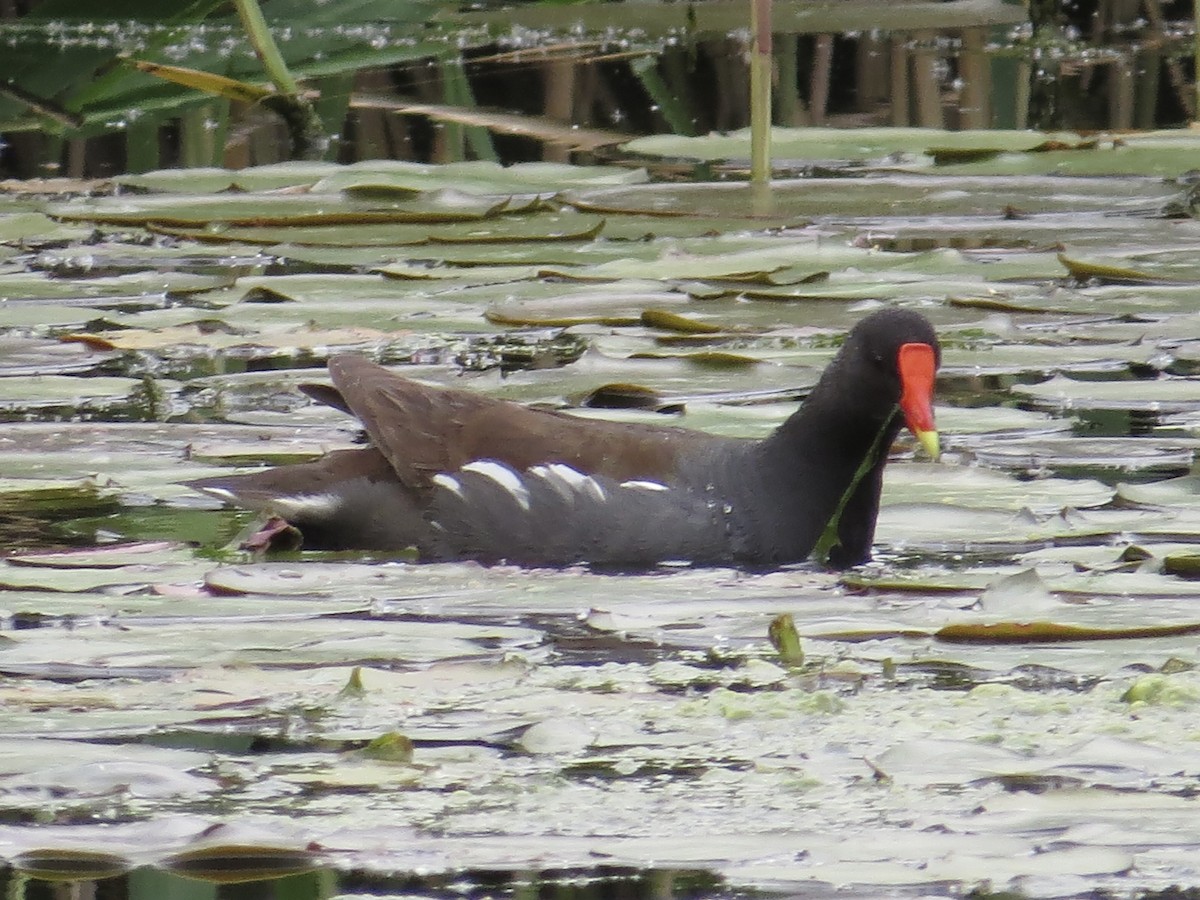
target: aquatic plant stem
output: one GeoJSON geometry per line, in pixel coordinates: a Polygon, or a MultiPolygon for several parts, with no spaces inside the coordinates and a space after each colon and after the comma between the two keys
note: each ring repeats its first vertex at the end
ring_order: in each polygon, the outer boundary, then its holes
{"type": "Polygon", "coordinates": [[[838,533],[841,518],[847,505],[864,477],[870,472],[882,454],[888,452],[884,443],[889,431],[889,426],[901,408],[897,405],[883,423],[870,449],[859,465],[826,525],[811,554],[821,565],[827,565],[833,549],[842,543],[838,533]]]}
{"type": "Polygon", "coordinates": [[[256,0],[233,0],[248,37],[269,78],[279,94],[262,101],[286,121],[291,140],[291,158],[296,159],[316,159],[322,156],[329,143],[323,134],[323,125],[310,99],[304,96],[282,57],[256,0]]]}
{"type": "Polygon", "coordinates": [[[751,0],[750,95],[751,148],[751,179],[753,183],[764,184],[769,181],[771,173],[770,138],[772,111],[772,27],[771,19],[772,0],[751,0]]]}
{"type": "Polygon", "coordinates": [[[234,0],[237,11],[247,35],[268,76],[279,92],[286,95],[299,95],[299,86],[288,69],[272,36],[257,0],[234,0]]]}
{"type": "Polygon", "coordinates": [[[665,82],[658,70],[659,61],[649,55],[630,60],[630,69],[637,77],[673,134],[692,136],[696,134],[695,121],[686,97],[665,82]]]}

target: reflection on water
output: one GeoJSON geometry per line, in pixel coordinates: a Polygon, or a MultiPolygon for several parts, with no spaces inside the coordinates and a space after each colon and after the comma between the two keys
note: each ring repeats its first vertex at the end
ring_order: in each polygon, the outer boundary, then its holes
{"type": "MultiPolygon", "coordinates": [[[[278,30],[280,49],[315,101],[330,140],[324,157],[343,162],[380,158],[446,162],[464,159],[586,161],[595,148],[643,133],[701,134],[748,125],[746,46],[737,15],[700,6],[693,22],[655,8],[635,30],[609,9],[525,8],[530,27],[500,21],[492,11],[433,16],[416,30],[401,22],[321,23],[278,30]]],[[[1127,129],[1177,125],[1187,120],[1192,103],[1182,56],[1189,52],[1181,27],[1158,16],[1120,30],[1087,35],[1065,26],[1033,28],[1022,7],[996,3],[939,5],[945,13],[918,10],[899,20],[849,4],[832,15],[797,4],[777,3],[774,121],[779,125],[883,125],[961,128],[1127,129]]],[[[236,25],[218,22],[182,28],[157,24],[28,22],[0,22],[0,40],[9,50],[0,61],[0,175],[97,177],[161,167],[219,165],[236,168],[282,161],[289,154],[288,128],[266,105],[216,98],[131,71],[120,59],[130,55],[262,84],[263,75],[236,25]]]]}
{"type": "Polygon", "coordinates": [[[168,900],[321,900],[336,896],[341,898],[395,896],[442,898],[555,896],[559,900],[645,900],[698,897],[739,897],[745,893],[724,887],[720,878],[706,871],[661,870],[599,865],[591,869],[568,869],[537,871],[453,871],[431,874],[384,873],[320,869],[274,878],[241,881],[235,873],[198,880],[149,866],[106,878],[65,878],[49,873],[32,874],[12,869],[0,870],[0,892],[8,900],[168,900]]]}

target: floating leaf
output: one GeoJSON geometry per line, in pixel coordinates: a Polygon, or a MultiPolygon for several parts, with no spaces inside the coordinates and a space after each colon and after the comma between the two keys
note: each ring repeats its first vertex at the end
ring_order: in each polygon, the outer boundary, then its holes
{"type": "Polygon", "coordinates": [[[1194,706],[1200,699],[1200,692],[1195,687],[1169,675],[1156,673],[1139,677],[1121,696],[1121,701],[1132,704],[1194,706]]]}
{"type": "Polygon", "coordinates": [[[1065,507],[1083,508],[1101,506],[1109,502],[1116,492],[1097,480],[1054,478],[1019,479],[1004,473],[975,467],[928,463],[907,463],[902,466],[889,467],[884,489],[884,503],[907,502],[936,503],[993,510],[1013,510],[1031,509],[1043,513],[1054,513],[1065,507]]]}
{"type": "Polygon", "coordinates": [[[591,324],[602,325],[610,327],[627,327],[641,324],[641,316],[583,316],[561,317],[539,316],[525,316],[496,309],[489,309],[484,312],[484,318],[489,322],[499,325],[525,327],[545,327],[566,328],[591,324]]]}
{"type": "Polygon", "coordinates": [[[648,309],[643,311],[641,315],[641,322],[649,327],[658,328],[688,334],[713,334],[720,333],[724,330],[721,326],[672,313],[668,311],[648,309]]]}
{"type": "Polygon", "coordinates": [[[150,563],[160,564],[170,559],[177,561],[192,561],[193,553],[181,544],[159,541],[154,542],[128,543],[110,547],[10,555],[5,559],[9,565],[66,569],[77,568],[115,569],[130,565],[150,563]]]}
{"type": "Polygon", "coordinates": [[[1171,554],[1164,557],[1162,563],[1164,573],[1175,576],[1192,579],[1200,578],[1200,553],[1182,553],[1180,554],[1171,554]]]}
{"type": "Polygon", "coordinates": [[[1093,628],[1044,622],[1016,623],[999,623],[946,625],[933,634],[936,639],[950,643],[1048,643],[1155,638],[1195,634],[1200,632],[1200,623],[1192,624],[1146,626],[1122,628],[1093,628]]]}
{"type": "Polygon", "coordinates": [[[1193,504],[1200,495],[1200,475],[1185,475],[1144,484],[1140,483],[1120,483],[1117,487],[1117,496],[1129,502],[1154,505],[1193,504]]]}
{"type": "Polygon", "coordinates": [[[390,732],[374,739],[360,752],[364,758],[394,763],[410,764],[413,760],[414,748],[411,740],[400,733],[390,732]]]}
{"type": "Polygon", "coordinates": [[[311,850],[283,847],[218,844],[176,854],[163,862],[163,867],[170,871],[192,878],[219,884],[234,884],[275,879],[315,869],[321,864],[321,857],[311,850]]]}
{"type": "Polygon", "coordinates": [[[597,409],[649,409],[662,412],[664,406],[664,401],[661,395],[653,389],[642,385],[627,383],[611,383],[597,387],[581,397],[575,398],[575,405],[597,409]]]}
{"type": "Polygon", "coordinates": [[[1200,381],[1190,379],[1165,377],[1132,381],[1086,381],[1060,376],[1035,385],[1014,385],[1012,391],[1043,409],[1059,409],[1124,410],[1147,413],[1169,413],[1200,408],[1200,381]]]}
{"type": "Polygon", "coordinates": [[[550,224],[539,219],[518,230],[512,227],[503,227],[511,223],[497,223],[497,227],[490,227],[486,229],[464,234],[449,234],[429,233],[429,240],[433,243],[460,244],[474,244],[507,243],[515,241],[550,242],[568,242],[593,240],[600,235],[605,226],[605,219],[600,219],[592,223],[579,223],[574,231],[554,231],[547,226],[550,224]]]}
{"type": "Polygon", "coordinates": [[[1060,252],[1058,259],[1067,269],[1071,277],[1080,281],[1091,281],[1120,284],[1143,284],[1162,283],[1167,280],[1143,271],[1127,268],[1075,259],[1060,252]]]}
{"type": "Polygon", "coordinates": [[[78,849],[58,849],[49,848],[22,852],[12,859],[12,867],[27,875],[45,881],[96,881],[118,877],[135,867],[134,861],[116,854],[78,849]]]}
{"type": "Polygon", "coordinates": [[[759,365],[763,361],[747,355],[720,351],[699,351],[673,354],[648,352],[631,354],[630,359],[679,359],[695,365],[718,369],[741,368],[759,365]]]}

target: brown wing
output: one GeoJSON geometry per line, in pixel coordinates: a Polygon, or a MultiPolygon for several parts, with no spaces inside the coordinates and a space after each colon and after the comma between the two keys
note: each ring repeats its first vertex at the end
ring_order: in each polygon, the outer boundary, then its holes
{"type": "Polygon", "coordinates": [[[670,481],[681,447],[722,439],[680,428],[598,421],[532,408],[467,391],[423,386],[357,356],[341,355],[329,359],[329,371],[342,403],[333,402],[332,396],[318,392],[317,398],[353,412],[362,422],[374,445],[385,455],[403,484],[419,492],[428,487],[433,474],[452,471],[476,459],[498,460],[518,469],[546,463],[564,463],[589,474],[602,474],[619,480],[644,479],[670,481]]]}

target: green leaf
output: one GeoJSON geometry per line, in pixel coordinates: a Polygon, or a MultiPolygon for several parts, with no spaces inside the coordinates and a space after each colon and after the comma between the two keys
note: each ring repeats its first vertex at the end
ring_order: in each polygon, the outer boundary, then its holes
{"type": "Polygon", "coordinates": [[[410,764],[413,760],[414,747],[411,740],[403,735],[396,732],[390,732],[373,739],[360,753],[365,758],[393,763],[410,764]]]}
{"type": "Polygon", "coordinates": [[[789,666],[797,667],[803,664],[805,656],[792,615],[782,614],[771,620],[768,630],[768,636],[772,645],[784,663],[789,666]]]}

